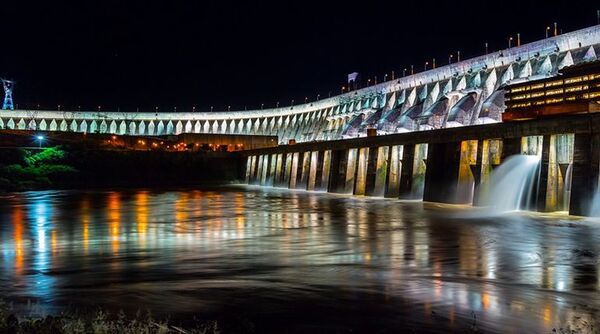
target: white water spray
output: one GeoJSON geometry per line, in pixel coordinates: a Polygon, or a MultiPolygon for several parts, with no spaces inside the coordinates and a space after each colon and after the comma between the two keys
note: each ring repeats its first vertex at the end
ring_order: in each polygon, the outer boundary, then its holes
{"type": "Polygon", "coordinates": [[[481,205],[489,207],[492,213],[498,213],[528,209],[528,207],[534,194],[534,187],[536,179],[538,175],[540,160],[538,156],[528,155],[518,155],[510,157],[491,173],[490,181],[483,184],[480,199],[481,205]]]}

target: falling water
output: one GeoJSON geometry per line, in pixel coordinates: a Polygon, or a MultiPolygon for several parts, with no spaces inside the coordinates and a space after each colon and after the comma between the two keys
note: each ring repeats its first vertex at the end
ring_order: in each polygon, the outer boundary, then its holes
{"type": "Polygon", "coordinates": [[[571,185],[572,183],[572,173],[573,165],[574,164],[570,163],[566,170],[563,185],[563,210],[564,210],[568,211],[570,206],[571,185]]]}
{"type": "Polygon", "coordinates": [[[600,217],[600,187],[598,187],[593,197],[592,201],[590,205],[590,209],[589,216],[594,217],[600,217]]]}
{"type": "Polygon", "coordinates": [[[489,182],[485,183],[482,190],[480,200],[481,204],[490,208],[492,212],[497,213],[528,209],[534,194],[534,188],[538,174],[540,161],[539,156],[527,155],[517,155],[510,157],[492,172],[489,182]]]}

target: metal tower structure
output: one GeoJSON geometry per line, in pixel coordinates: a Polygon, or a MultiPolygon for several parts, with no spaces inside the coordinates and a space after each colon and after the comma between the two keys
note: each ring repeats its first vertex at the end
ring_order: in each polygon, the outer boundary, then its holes
{"type": "Polygon", "coordinates": [[[4,99],[2,107],[2,109],[7,110],[14,110],[14,106],[12,96],[12,92],[14,84],[14,81],[4,79],[0,79],[2,82],[4,90],[4,99]]]}

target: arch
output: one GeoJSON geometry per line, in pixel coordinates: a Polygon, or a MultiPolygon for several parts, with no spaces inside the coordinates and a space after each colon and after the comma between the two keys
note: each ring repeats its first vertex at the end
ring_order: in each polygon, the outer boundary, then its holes
{"type": "Polygon", "coordinates": [[[124,120],[120,122],[118,129],[118,133],[121,135],[127,134],[127,125],[125,121],[124,120]]]}
{"type": "Polygon", "coordinates": [[[7,128],[10,129],[14,129],[15,127],[15,123],[13,119],[11,117],[7,123],[7,128]]]}
{"type": "Polygon", "coordinates": [[[96,121],[94,120],[90,123],[89,132],[92,133],[97,133],[98,131],[98,126],[96,121]]]}
{"type": "Polygon", "coordinates": [[[147,131],[147,135],[151,135],[150,136],[157,134],[155,133],[156,127],[153,120],[148,123],[147,131]]]}
{"type": "Polygon", "coordinates": [[[200,121],[196,121],[194,125],[194,133],[201,133],[202,126],[200,121]]]}
{"type": "Polygon", "coordinates": [[[47,124],[45,119],[42,119],[40,122],[39,126],[40,130],[45,131],[46,131],[47,127],[47,124]]]}
{"type": "Polygon", "coordinates": [[[216,121],[213,121],[211,128],[211,133],[218,133],[218,121],[214,120],[216,121]]]}
{"type": "Polygon", "coordinates": [[[68,129],[68,125],[66,121],[66,120],[63,119],[60,123],[60,131],[67,131],[68,129]]]}
{"type": "Polygon", "coordinates": [[[116,134],[117,132],[117,123],[113,120],[112,120],[109,127],[109,133],[116,134]]]}
{"type": "Polygon", "coordinates": [[[129,124],[128,134],[131,135],[135,135],[136,133],[136,123],[134,121],[130,121],[129,124]]]}
{"type": "Polygon", "coordinates": [[[184,130],[187,133],[192,133],[192,125],[191,121],[188,120],[185,125],[184,130]]]}
{"type": "Polygon", "coordinates": [[[31,130],[36,130],[36,126],[37,126],[35,119],[31,119],[28,124],[27,128],[31,130]]]}
{"type": "Polygon", "coordinates": [[[137,126],[138,130],[138,134],[141,135],[145,135],[146,125],[144,121],[140,121],[138,125],[137,126]]]}
{"type": "Polygon", "coordinates": [[[161,119],[158,124],[156,128],[156,135],[163,135],[165,130],[165,127],[163,122],[161,119]]]}
{"type": "Polygon", "coordinates": [[[209,133],[210,131],[210,126],[209,121],[205,121],[203,125],[203,133],[209,133]]]}
{"type": "Polygon", "coordinates": [[[164,134],[170,135],[174,133],[174,126],[172,121],[170,119],[166,126],[166,133],[164,134]]]}
{"type": "Polygon", "coordinates": [[[175,134],[177,134],[177,135],[182,133],[183,131],[183,125],[181,121],[177,121],[177,123],[175,125],[175,134]]]}
{"type": "Polygon", "coordinates": [[[101,124],[100,122],[99,132],[104,134],[108,132],[108,126],[105,120],[102,120],[101,124]]]}
{"type": "Polygon", "coordinates": [[[76,132],[78,131],[78,125],[76,121],[74,120],[72,120],[72,121],[69,128],[71,131],[76,132]]]}
{"type": "Polygon", "coordinates": [[[79,127],[80,131],[81,132],[86,133],[87,131],[88,125],[87,127],[87,122],[86,120],[82,120],[79,127]]]}

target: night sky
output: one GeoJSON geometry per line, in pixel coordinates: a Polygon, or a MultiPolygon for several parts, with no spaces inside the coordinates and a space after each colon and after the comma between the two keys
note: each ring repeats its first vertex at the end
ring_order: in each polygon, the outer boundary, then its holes
{"type": "Polygon", "coordinates": [[[2,1],[2,51],[0,55],[0,76],[17,80],[13,99],[21,108],[39,105],[53,110],[59,103],[65,108],[89,109],[102,104],[104,110],[147,111],[159,106],[161,111],[189,111],[195,105],[197,111],[206,111],[212,106],[216,109],[238,109],[274,106],[276,101],[288,106],[291,100],[301,101],[339,92],[349,72],[359,71],[364,79],[396,70],[397,75],[412,64],[421,71],[425,62],[435,57],[439,66],[447,63],[449,54],[460,50],[463,58],[483,54],[485,41],[489,42],[490,51],[506,47],[508,36],[521,32],[523,43],[545,37],[545,27],[556,21],[565,32],[595,24],[600,3],[596,1],[377,1],[235,1],[132,1],[118,0],[57,2],[2,1]]]}

